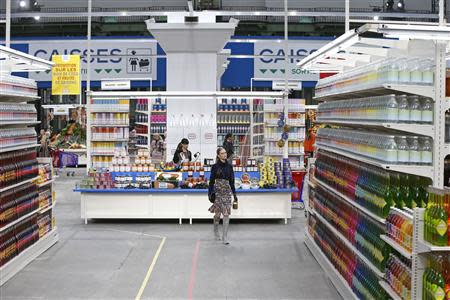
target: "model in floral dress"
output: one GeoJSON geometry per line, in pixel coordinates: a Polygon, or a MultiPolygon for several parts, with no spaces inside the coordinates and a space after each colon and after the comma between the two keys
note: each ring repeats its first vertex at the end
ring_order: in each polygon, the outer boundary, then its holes
{"type": "Polygon", "coordinates": [[[209,208],[209,212],[214,213],[214,232],[216,240],[220,240],[219,226],[221,215],[223,216],[223,234],[222,239],[224,244],[229,244],[227,237],[229,222],[229,215],[231,214],[232,196],[234,197],[234,201],[237,201],[237,198],[234,183],[234,172],[232,166],[227,161],[227,153],[225,149],[220,147],[217,151],[217,162],[212,166],[209,184],[209,200],[213,199],[214,201],[213,205],[209,208]]]}

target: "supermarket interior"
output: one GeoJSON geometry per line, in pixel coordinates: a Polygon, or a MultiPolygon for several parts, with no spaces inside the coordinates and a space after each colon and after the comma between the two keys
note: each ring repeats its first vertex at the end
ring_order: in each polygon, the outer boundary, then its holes
{"type": "Polygon", "coordinates": [[[0,300],[27,299],[301,299],[450,300],[450,27],[446,20],[450,10],[447,0],[147,0],[0,0],[0,300]]]}

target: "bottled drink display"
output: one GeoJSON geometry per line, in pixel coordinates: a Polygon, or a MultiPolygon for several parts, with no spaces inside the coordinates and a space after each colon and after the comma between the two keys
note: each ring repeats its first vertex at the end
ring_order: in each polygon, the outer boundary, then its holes
{"type": "Polygon", "coordinates": [[[218,134],[225,134],[229,133],[238,134],[247,134],[249,130],[249,126],[243,125],[218,125],[217,128],[218,134]]]}
{"type": "Polygon", "coordinates": [[[8,129],[0,129],[0,149],[3,148],[12,147],[30,144],[36,144],[36,133],[34,128],[10,128],[8,129]]]}
{"type": "Polygon", "coordinates": [[[406,259],[400,258],[393,254],[391,254],[387,262],[386,267],[385,274],[385,278],[387,282],[400,298],[404,300],[411,300],[411,261],[406,259]]]}
{"type": "Polygon", "coordinates": [[[92,112],[123,112],[128,113],[129,111],[129,99],[91,99],[91,108],[92,112]]]}
{"type": "Polygon", "coordinates": [[[166,130],[166,125],[151,125],[151,133],[165,134],[166,130]]]}
{"type": "MultiPolygon", "coordinates": [[[[265,128],[265,130],[264,135],[265,139],[275,139],[279,140],[281,137],[283,133],[283,129],[282,128],[272,127],[267,127],[269,128],[265,128]]],[[[294,127],[293,127],[289,129],[289,139],[291,140],[297,139],[302,141],[305,137],[305,132],[304,128],[294,127]]]]}
{"type": "Polygon", "coordinates": [[[220,123],[233,124],[246,124],[250,123],[250,115],[248,114],[218,114],[217,117],[217,121],[220,125],[220,123]]]}
{"type": "Polygon", "coordinates": [[[314,209],[323,217],[366,257],[381,271],[384,271],[385,265],[390,252],[390,246],[385,243],[379,236],[384,233],[384,228],[380,225],[364,215],[359,213],[356,209],[330,192],[318,186],[315,191],[313,197],[314,205],[314,209]]]}
{"type": "Polygon", "coordinates": [[[6,94],[10,93],[14,94],[18,94],[26,96],[37,96],[37,85],[35,80],[30,79],[22,77],[14,76],[4,73],[0,73],[0,91],[2,91],[2,94],[6,94]]]}
{"type": "Polygon", "coordinates": [[[242,99],[235,98],[231,98],[231,99],[227,98],[223,98],[219,100],[218,108],[218,112],[249,112],[250,110],[250,100],[246,98],[240,98],[242,99]]]}
{"type": "Polygon", "coordinates": [[[111,127],[99,128],[95,127],[91,129],[92,135],[92,139],[95,140],[105,140],[124,139],[128,139],[129,137],[129,128],[125,127],[111,127]]]}
{"type": "Polygon", "coordinates": [[[449,299],[450,293],[450,254],[434,254],[428,256],[428,264],[423,274],[422,295],[422,299],[427,300],[442,300],[449,299]]]}
{"type": "Polygon", "coordinates": [[[429,188],[429,198],[428,205],[424,213],[424,240],[436,246],[450,246],[450,236],[449,232],[450,226],[450,195],[448,191],[434,188],[429,188]]]}
{"type": "Polygon", "coordinates": [[[379,87],[384,84],[411,84],[429,86],[434,84],[434,74],[435,62],[433,58],[413,57],[407,58],[390,58],[380,63],[376,62],[355,68],[350,71],[342,73],[319,80],[316,89],[316,97],[326,97],[324,96],[346,93],[366,89],[379,87]]]}
{"type": "Polygon", "coordinates": [[[91,154],[99,155],[103,154],[108,155],[113,155],[116,150],[124,148],[123,147],[123,143],[121,142],[93,142],[92,145],[91,150],[91,154]]]}
{"type": "Polygon", "coordinates": [[[34,178],[38,175],[38,163],[36,159],[36,151],[33,149],[29,149],[18,152],[8,152],[0,154],[0,189],[10,186],[22,181],[34,178]]]}
{"type": "Polygon", "coordinates": [[[317,117],[319,121],[339,120],[370,121],[399,122],[428,123],[433,123],[433,106],[432,99],[417,96],[395,95],[380,96],[338,101],[332,101],[319,104],[318,108],[317,117]]]}
{"type": "MultiPolygon", "coordinates": [[[[279,141],[266,141],[265,144],[265,155],[283,155],[284,151],[284,148],[280,148],[277,143],[279,141]]],[[[304,153],[303,142],[292,141],[288,141],[288,154],[293,155],[300,155],[304,153]]]]}
{"type": "Polygon", "coordinates": [[[327,128],[320,128],[317,135],[316,142],[319,145],[325,146],[367,157],[382,162],[390,164],[403,164],[428,165],[432,165],[432,142],[431,138],[425,137],[396,135],[392,134],[382,134],[369,131],[327,128]]]}
{"type": "Polygon", "coordinates": [[[164,114],[152,114],[151,117],[151,123],[154,124],[165,124],[167,121],[167,116],[164,114]]]}
{"type": "Polygon", "coordinates": [[[138,125],[135,127],[136,133],[141,134],[148,134],[148,126],[138,125]]]}
{"type": "Polygon", "coordinates": [[[36,121],[37,117],[37,114],[35,106],[31,104],[27,104],[5,103],[0,103],[0,122],[5,121],[36,121]]]}
{"type": "Polygon", "coordinates": [[[104,112],[100,113],[91,113],[91,124],[94,125],[129,125],[129,114],[127,113],[113,113],[104,112]]]}
{"type": "Polygon", "coordinates": [[[403,214],[395,210],[391,210],[386,220],[386,228],[387,236],[395,241],[409,252],[412,252],[413,226],[413,222],[412,218],[408,218],[403,214]]]}
{"type": "Polygon", "coordinates": [[[371,269],[361,261],[359,260],[357,255],[356,255],[331,233],[328,230],[320,221],[313,216],[308,219],[308,229],[316,244],[322,251],[338,272],[341,274],[356,296],[361,299],[371,299],[384,300],[390,299],[386,293],[379,284],[377,275],[373,273],[371,269]]]}
{"type": "Polygon", "coordinates": [[[156,98],[152,100],[152,112],[165,112],[167,109],[166,100],[161,98],[156,98]]]}
{"type": "Polygon", "coordinates": [[[149,99],[143,98],[141,99],[136,99],[136,111],[140,111],[147,112],[148,110],[148,105],[149,99]]]}
{"type": "Polygon", "coordinates": [[[388,216],[391,205],[398,208],[409,207],[407,208],[425,207],[428,200],[428,194],[426,188],[431,184],[431,180],[427,178],[390,171],[366,164],[328,152],[321,150],[318,153],[315,165],[315,177],[322,182],[330,186],[336,190],[380,217],[385,218],[388,216]]]}

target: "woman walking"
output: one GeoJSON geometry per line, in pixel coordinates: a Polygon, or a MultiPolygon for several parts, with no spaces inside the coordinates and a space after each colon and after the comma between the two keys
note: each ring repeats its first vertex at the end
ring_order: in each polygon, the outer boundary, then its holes
{"type": "Polygon", "coordinates": [[[236,194],[234,182],[234,172],[232,166],[227,161],[227,153],[225,149],[220,146],[217,150],[217,159],[211,170],[211,174],[209,184],[209,191],[208,193],[209,199],[213,204],[209,209],[210,213],[214,213],[214,233],[216,240],[220,240],[219,225],[221,215],[223,215],[223,234],[222,239],[224,244],[228,246],[229,242],[227,236],[229,224],[229,216],[231,213],[231,198],[233,194],[235,203],[238,200],[236,194]]]}

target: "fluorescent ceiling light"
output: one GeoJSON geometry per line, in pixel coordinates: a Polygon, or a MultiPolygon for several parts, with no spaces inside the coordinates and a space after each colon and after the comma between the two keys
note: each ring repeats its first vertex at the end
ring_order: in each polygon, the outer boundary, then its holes
{"type": "Polygon", "coordinates": [[[39,21],[41,17],[39,15],[35,15],[37,16],[34,16],[34,19],[37,21],[39,21]]]}
{"type": "Polygon", "coordinates": [[[26,1],[22,0],[19,2],[19,6],[22,8],[26,7],[26,1]]]}

